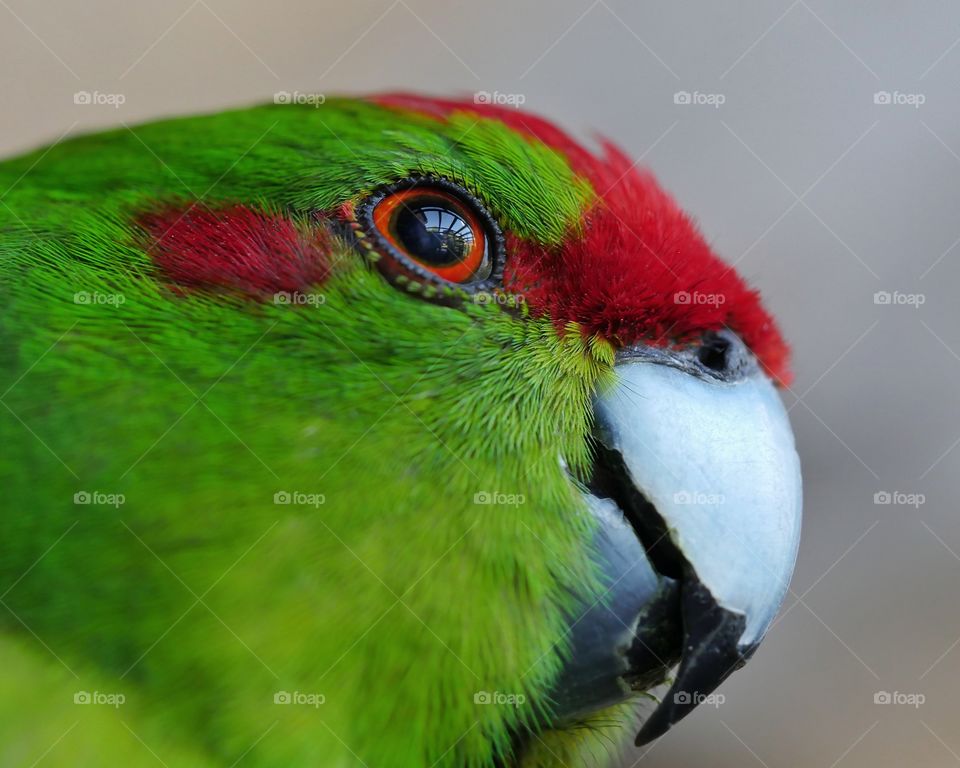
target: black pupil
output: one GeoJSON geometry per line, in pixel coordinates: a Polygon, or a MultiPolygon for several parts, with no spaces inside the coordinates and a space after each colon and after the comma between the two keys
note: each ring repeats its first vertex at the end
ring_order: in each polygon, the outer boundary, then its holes
{"type": "Polygon", "coordinates": [[[405,202],[396,212],[393,223],[394,233],[398,242],[412,257],[429,266],[440,267],[456,265],[466,259],[474,246],[475,235],[467,221],[458,213],[442,202],[425,200],[405,202]]]}

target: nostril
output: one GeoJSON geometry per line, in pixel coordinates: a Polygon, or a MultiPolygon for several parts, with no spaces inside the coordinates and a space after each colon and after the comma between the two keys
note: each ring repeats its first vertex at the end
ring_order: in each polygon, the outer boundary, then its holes
{"type": "Polygon", "coordinates": [[[697,349],[697,358],[704,367],[719,372],[726,371],[730,363],[729,358],[732,344],[730,340],[718,334],[711,333],[704,336],[702,345],[697,349]]]}
{"type": "Polygon", "coordinates": [[[704,380],[734,383],[754,374],[758,369],[756,359],[741,339],[732,331],[725,329],[717,331],[712,330],[701,332],[699,339],[692,344],[685,344],[678,349],[636,344],[625,346],[617,351],[616,364],[640,362],[669,366],[704,380]]]}

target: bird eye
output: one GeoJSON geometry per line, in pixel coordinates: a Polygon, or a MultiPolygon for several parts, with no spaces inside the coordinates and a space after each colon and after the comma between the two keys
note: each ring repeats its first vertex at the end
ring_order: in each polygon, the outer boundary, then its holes
{"type": "Polygon", "coordinates": [[[411,179],[385,188],[364,203],[360,211],[361,223],[388,262],[382,266],[389,275],[403,274],[416,280],[427,280],[432,283],[448,283],[475,288],[488,284],[495,278],[502,247],[502,237],[492,218],[474,197],[457,185],[443,179],[411,179]]]}

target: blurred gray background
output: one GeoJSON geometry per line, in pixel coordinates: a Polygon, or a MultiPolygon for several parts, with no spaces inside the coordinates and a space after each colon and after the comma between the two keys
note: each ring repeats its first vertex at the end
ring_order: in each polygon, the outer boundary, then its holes
{"type": "Polygon", "coordinates": [[[602,131],[641,159],[699,220],[709,241],[762,290],[795,347],[796,384],[784,397],[790,407],[805,471],[806,515],[799,565],[781,617],[753,662],[723,685],[724,704],[704,707],[650,749],[631,752],[623,765],[713,767],[949,766],[960,763],[960,523],[954,474],[960,471],[960,420],[956,395],[960,364],[960,120],[960,5],[944,0],[918,3],[787,0],[639,4],[628,0],[477,1],[382,0],[335,4],[282,0],[268,4],[244,0],[89,0],[83,3],[0,0],[0,90],[3,100],[0,154],[9,154],[83,130],[272,99],[275,92],[331,93],[403,87],[445,94],[484,91],[523,95],[525,108],[544,113],[578,132],[602,131]],[[75,104],[75,93],[91,92],[91,104],[75,104]]]}

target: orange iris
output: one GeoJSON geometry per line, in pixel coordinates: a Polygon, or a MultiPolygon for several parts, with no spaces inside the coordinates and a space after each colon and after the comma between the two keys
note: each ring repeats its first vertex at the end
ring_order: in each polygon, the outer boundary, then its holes
{"type": "Polygon", "coordinates": [[[395,248],[417,264],[442,279],[455,283],[469,282],[488,260],[486,239],[483,227],[476,214],[447,191],[436,187],[417,186],[392,192],[377,204],[373,212],[373,221],[382,236],[395,248]]]}

